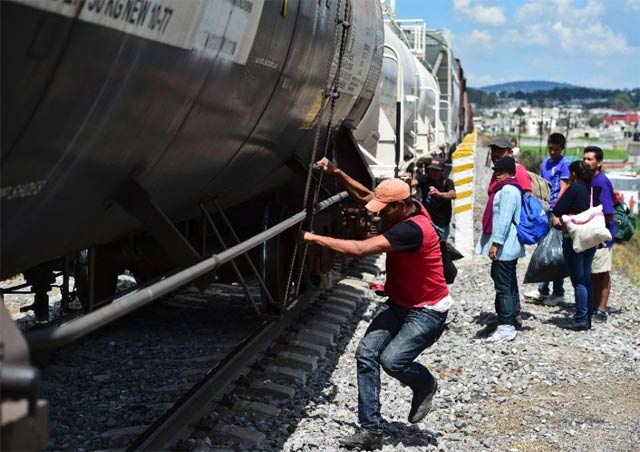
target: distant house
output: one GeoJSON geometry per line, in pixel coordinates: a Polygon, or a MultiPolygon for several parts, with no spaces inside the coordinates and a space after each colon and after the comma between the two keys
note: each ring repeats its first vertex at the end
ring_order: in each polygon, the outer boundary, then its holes
{"type": "Polygon", "coordinates": [[[630,112],[622,113],[612,114],[604,118],[605,123],[609,126],[613,125],[622,126],[627,126],[638,125],[638,113],[630,112]]]}

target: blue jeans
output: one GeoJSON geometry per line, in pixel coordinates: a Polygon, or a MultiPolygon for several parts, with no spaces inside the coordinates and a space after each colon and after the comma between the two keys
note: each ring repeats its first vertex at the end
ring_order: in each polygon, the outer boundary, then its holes
{"type": "Polygon", "coordinates": [[[436,230],[445,241],[448,240],[449,232],[450,234],[450,225],[442,226],[437,225],[434,223],[433,225],[436,230]]]}
{"type": "Polygon", "coordinates": [[[519,312],[520,306],[519,293],[516,270],[517,263],[517,259],[507,261],[493,261],[491,265],[491,276],[494,282],[496,294],[495,299],[495,308],[498,315],[498,323],[501,325],[514,325],[516,317],[519,312]]]}
{"type": "Polygon", "coordinates": [[[572,247],[572,240],[569,238],[563,238],[563,254],[571,282],[575,292],[576,313],[574,318],[576,322],[585,323],[590,324],[593,299],[591,280],[591,267],[596,248],[595,247],[579,253],[575,252],[572,247]]]}
{"type": "Polygon", "coordinates": [[[388,301],[380,307],[356,349],[358,392],[358,410],[359,422],[364,429],[373,433],[382,433],[380,409],[380,365],[388,375],[395,378],[415,391],[419,391],[430,386],[434,378],[426,367],[413,361],[423,350],[435,343],[444,330],[447,313],[441,313],[428,308],[405,308],[388,301]]]}
{"type": "MultiPolygon", "coordinates": [[[[553,288],[552,295],[557,296],[564,297],[564,292],[563,283],[564,279],[553,280],[553,288]]],[[[538,290],[542,295],[548,296],[550,292],[549,290],[550,282],[541,282],[538,286],[538,290]]]]}

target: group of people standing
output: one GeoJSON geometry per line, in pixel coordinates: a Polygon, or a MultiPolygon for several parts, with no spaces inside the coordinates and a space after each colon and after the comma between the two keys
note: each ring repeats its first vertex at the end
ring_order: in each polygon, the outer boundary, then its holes
{"type": "MultiPolygon", "coordinates": [[[[603,322],[608,319],[607,306],[611,284],[612,247],[615,234],[615,222],[613,216],[614,193],[612,185],[602,170],[603,150],[596,146],[588,146],[583,150],[583,159],[570,162],[562,155],[566,145],[566,139],[561,133],[553,133],[548,137],[547,148],[549,156],[542,162],[540,174],[550,185],[550,220],[552,227],[563,231],[562,249],[565,263],[575,294],[576,312],[572,322],[563,326],[568,329],[581,331],[591,329],[592,318],[603,322]],[[562,222],[562,215],[576,215],[596,205],[602,205],[607,227],[613,239],[583,252],[574,252],[572,240],[562,222]]],[[[532,186],[529,174],[513,157],[509,141],[505,138],[497,138],[489,144],[494,173],[489,186],[489,198],[483,217],[483,230],[476,249],[477,253],[488,256],[492,260],[491,273],[496,292],[495,305],[498,316],[498,329],[487,339],[498,343],[516,338],[520,303],[516,271],[517,259],[524,256],[524,246],[518,241],[516,228],[520,218],[521,194],[531,192],[532,186]]],[[[564,300],[563,278],[553,281],[553,289],[550,294],[550,282],[541,282],[536,290],[524,294],[525,298],[540,301],[552,307],[564,300]]]]}
{"type": "MultiPolygon", "coordinates": [[[[541,174],[551,184],[551,200],[553,227],[562,228],[562,215],[581,213],[593,205],[601,205],[607,228],[611,234],[611,240],[577,254],[571,246],[571,240],[565,232],[563,240],[563,253],[569,276],[575,292],[576,312],[573,323],[566,326],[571,329],[586,330],[591,329],[591,319],[601,322],[606,322],[608,317],[608,302],[611,285],[610,273],[612,265],[613,248],[615,233],[614,206],[614,192],[612,184],[603,171],[604,154],[601,148],[596,146],[584,147],[582,159],[570,163],[562,154],[567,141],[563,135],[558,133],[550,135],[548,148],[549,156],[542,163],[541,174]]],[[[564,300],[563,279],[553,280],[553,291],[549,294],[549,283],[541,283],[536,291],[525,294],[528,298],[542,301],[547,305],[554,306],[564,300]]]]}

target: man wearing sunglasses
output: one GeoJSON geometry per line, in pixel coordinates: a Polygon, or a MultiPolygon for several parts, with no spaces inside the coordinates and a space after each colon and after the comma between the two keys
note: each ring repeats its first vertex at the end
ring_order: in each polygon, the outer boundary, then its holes
{"type": "Polygon", "coordinates": [[[385,284],[386,302],[379,307],[356,351],[358,390],[358,416],[362,430],[342,440],[343,447],[368,449],[379,448],[382,443],[382,418],[380,412],[380,366],[388,374],[411,388],[413,395],[408,421],[412,423],[420,422],[430,410],[432,399],[437,389],[436,379],[425,366],[414,361],[421,352],[436,342],[444,330],[447,313],[453,302],[449,294],[444,275],[439,239],[428,213],[420,202],[411,197],[409,184],[399,179],[388,179],[381,181],[373,192],[355,180],[325,158],[316,163],[326,174],[339,178],[351,197],[382,218],[384,233],[365,240],[345,240],[304,232],[303,240],[352,256],[366,256],[386,252],[387,279],[385,284]]]}

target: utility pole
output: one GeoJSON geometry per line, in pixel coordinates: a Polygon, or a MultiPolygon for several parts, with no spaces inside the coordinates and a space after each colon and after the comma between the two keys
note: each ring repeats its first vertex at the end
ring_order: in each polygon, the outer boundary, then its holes
{"type": "Polygon", "coordinates": [[[540,103],[540,111],[539,132],[539,155],[541,158],[542,154],[542,140],[544,129],[544,122],[543,120],[544,116],[543,112],[544,108],[544,102],[541,98],[540,103]]]}
{"type": "Polygon", "coordinates": [[[523,118],[521,117],[519,117],[518,130],[518,145],[521,146],[521,135],[523,123],[523,118]]]}
{"type": "Polygon", "coordinates": [[[569,139],[570,126],[571,116],[571,111],[569,111],[567,121],[566,134],[565,136],[568,142],[569,139]]]}

